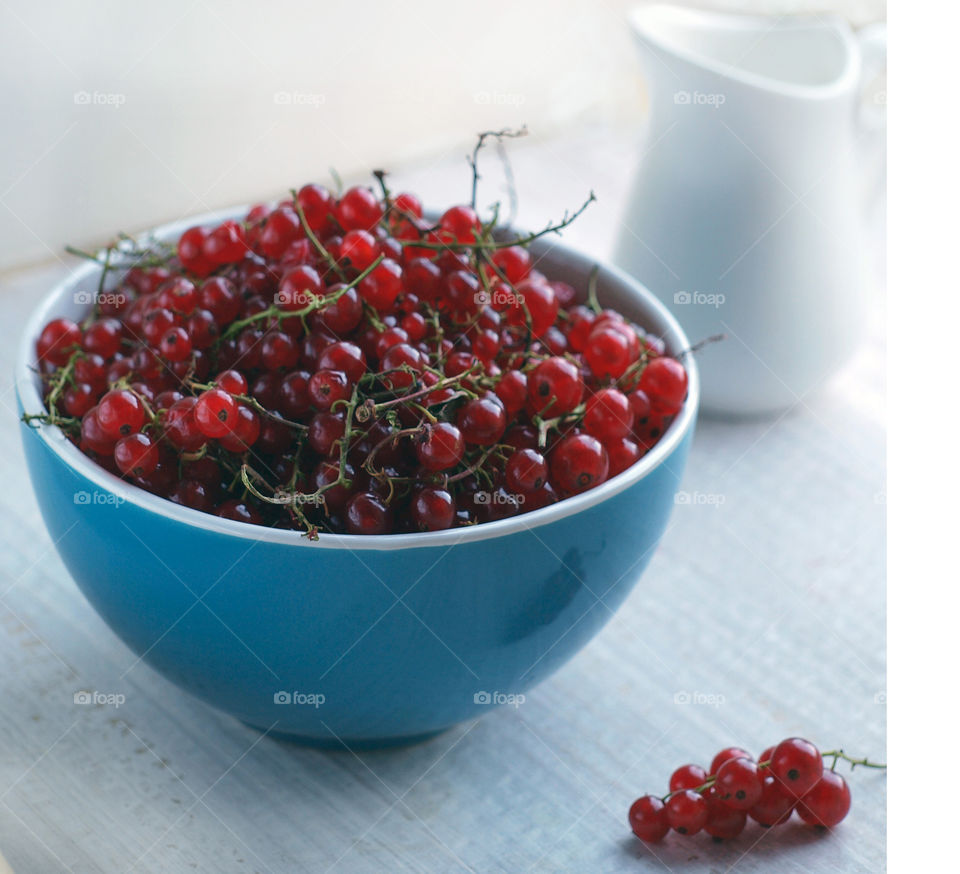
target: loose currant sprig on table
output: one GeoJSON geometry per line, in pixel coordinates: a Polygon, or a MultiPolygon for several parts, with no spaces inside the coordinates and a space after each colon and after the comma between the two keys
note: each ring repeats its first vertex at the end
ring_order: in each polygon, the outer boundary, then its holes
{"type": "Polygon", "coordinates": [[[646,795],[636,800],[629,810],[628,821],[635,835],[646,843],[662,840],[670,830],[688,836],[704,831],[716,840],[734,838],[744,830],[748,817],[765,827],[780,825],[788,821],[795,810],[804,823],[831,829],[844,819],[850,809],[851,795],[846,780],[834,770],[841,759],[855,766],[884,770],[887,765],[849,756],[841,748],[821,753],[811,742],[799,738],[789,738],[765,750],[757,760],[741,748],[731,747],[720,751],[712,760],[709,770],[693,763],[676,769],[670,779],[668,793],[662,796],[646,795]],[[832,759],[829,769],[824,767],[824,759],[832,759]]]}

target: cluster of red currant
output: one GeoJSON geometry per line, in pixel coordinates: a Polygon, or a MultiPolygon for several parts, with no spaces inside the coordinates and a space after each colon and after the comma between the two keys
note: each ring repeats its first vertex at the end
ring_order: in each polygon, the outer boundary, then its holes
{"type": "Polygon", "coordinates": [[[527,245],[539,236],[562,229],[583,210],[537,233],[506,241],[494,233],[497,218],[483,224],[472,206],[455,206],[429,222],[414,194],[391,195],[380,174],[382,194],[357,186],[337,197],[320,185],[308,184],[274,207],[256,205],[243,220],[189,229],[166,251],[158,244],[134,253],[118,245],[101,256],[103,293],[83,324],[57,318],[44,328],[35,347],[45,388],[46,412],[26,419],[56,423],[100,465],[184,506],[247,522],[337,533],[368,534],[446,529],[526,512],[594,487],[633,464],[653,445],[686,399],[687,377],[683,364],[666,355],[662,342],[616,312],[599,308],[593,287],[587,305],[575,303],[575,289],[538,272],[527,245]]]}
{"type": "Polygon", "coordinates": [[[784,824],[795,811],[806,824],[831,828],[843,820],[849,811],[851,796],[848,784],[834,769],[839,759],[864,767],[885,768],[882,764],[849,757],[841,749],[822,753],[810,742],[799,738],[788,738],[762,752],[758,761],[742,749],[733,747],[722,750],[714,758],[708,771],[698,765],[690,764],[678,768],[670,777],[668,794],[663,797],[647,795],[636,800],[629,810],[628,819],[635,836],[647,842],[661,841],[671,829],[688,836],[704,831],[717,840],[734,838],[744,830],[748,817],[765,827],[784,824]],[[824,758],[833,760],[830,768],[824,769],[824,758]]]}

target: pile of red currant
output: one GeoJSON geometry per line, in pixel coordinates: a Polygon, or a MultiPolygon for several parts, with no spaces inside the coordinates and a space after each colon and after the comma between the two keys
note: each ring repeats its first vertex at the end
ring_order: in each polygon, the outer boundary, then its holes
{"type": "Polygon", "coordinates": [[[469,205],[453,206],[431,222],[413,194],[391,195],[380,173],[380,192],[356,186],[339,195],[310,183],[275,206],[257,205],[241,220],[188,229],[174,245],[135,246],[129,237],[95,257],[103,270],[94,308],[81,324],[59,318],[46,325],[35,345],[47,410],[25,419],[57,424],[91,459],[143,488],[190,508],[246,522],[318,532],[373,534],[437,530],[485,522],[533,510],[596,486],[634,464],[654,445],[687,396],[687,375],[681,362],[665,355],[663,342],[617,312],[599,308],[594,286],[579,291],[540,272],[527,246],[532,240],[565,227],[578,213],[537,233],[507,241],[469,205]]]}
{"type": "Polygon", "coordinates": [[[827,828],[833,828],[846,817],[852,801],[847,781],[834,770],[838,760],[843,759],[855,767],[886,768],[866,759],[855,759],[838,750],[821,753],[811,742],[800,738],[789,738],[765,750],[757,761],[743,749],[733,747],[722,750],[714,758],[708,771],[698,765],[690,764],[678,768],[670,777],[668,794],[663,797],[647,795],[636,800],[629,810],[628,819],[634,834],[645,842],[658,842],[671,830],[690,837],[702,830],[717,840],[734,838],[744,830],[748,817],[766,828],[786,823],[795,811],[806,824],[827,828]],[[829,768],[824,768],[824,758],[833,760],[829,768]]]}

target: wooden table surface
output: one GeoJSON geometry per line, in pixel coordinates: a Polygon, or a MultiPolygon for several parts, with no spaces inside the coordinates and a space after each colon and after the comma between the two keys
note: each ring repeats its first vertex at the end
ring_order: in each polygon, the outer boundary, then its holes
{"type": "MultiPolygon", "coordinates": [[[[61,563],[40,519],[22,460],[11,378],[14,348],[27,312],[67,266],[55,263],[0,278],[0,477],[0,852],[17,874],[56,872],[425,872],[618,871],[877,872],[885,869],[885,776],[860,769],[852,775],[853,810],[833,833],[821,834],[796,824],[770,831],[751,824],[740,838],[718,847],[703,835],[647,847],[632,837],[625,822],[628,805],[646,791],[662,792],[672,768],[687,761],[707,762],[716,750],[733,742],[755,751],[796,733],[823,745],[882,758],[885,744],[884,533],[884,388],[881,289],[871,338],[848,367],[828,385],[779,418],[735,424],[706,420],[698,428],[683,487],[695,499],[677,506],[669,528],[641,583],[593,643],[518,706],[502,708],[417,747],[383,752],[323,752],[277,743],[188,697],[132,656],[80,595],[61,563]],[[88,689],[125,696],[121,705],[77,706],[73,693],[88,689]]],[[[579,202],[592,186],[600,199],[566,237],[601,258],[610,252],[637,143],[634,133],[602,130],[560,140],[531,140],[513,149],[523,224],[531,227],[579,202]]],[[[396,175],[395,186],[417,186],[435,204],[467,195],[469,180],[461,150],[396,175]]],[[[490,161],[489,201],[495,196],[495,161],[490,161]]]]}

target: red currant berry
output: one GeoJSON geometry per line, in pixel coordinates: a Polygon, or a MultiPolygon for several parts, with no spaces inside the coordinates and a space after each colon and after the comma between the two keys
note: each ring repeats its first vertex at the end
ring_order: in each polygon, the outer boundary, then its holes
{"type": "Polygon", "coordinates": [[[44,327],[36,344],[36,351],[38,359],[42,362],[46,361],[59,367],[65,365],[69,359],[71,352],[80,345],[83,338],[82,333],[77,324],[67,319],[54,319],[44,327]]]}
{"type": "Polygon", "coordinates": [[[419,530],[424,531],[444,530],[451,527],[455,518],[456,506],[449,492],[443,489],[426,487],[418,490],[415,494],[410,509],[412,521],[419,530]]]}
{"type": "Polygon", "coordinates": [[[146,416],[145,410],[139,398],[133,392],[126,389],[115,389],[110,391],[101,398],[96,410],[96,414],[98,423],[107,437],[116,440],[123,436],[137,432],[143,426],[146,416]]]}
{"type": "Polygon", "coordinates": [[[320,412],[327,412],[335,402],[349,399],[351,392],[351,387],[345,373],[341,371],[324,369],[318,371],[311,376],[308,386],[308,390],[311,402],[320,412]]]}
{"type": "Polygon", "coordinates": [[[359,284],[358,289],[360,296],[379,312],[386,312],[393,308],[397,298],[403,290],[402,269],[394,260],[384,259],[359,284]]]}
{"type": "Polygon", "coordinates": [[[290,313],[305,309],[323,295],[323,281],[315,269],[308,265],[301,265],[288,270],[282,277],[275,302],[280,309],[290,313]]]}
{"type": "Polygon", "coordinates": [[[178,258],[186,271],[201,276],[206,276],[212,271],[215,265],[208,260],[204,254],[204,247],[207,237],[207,232],[200,226],[189,229],[182,234],[178,242],[177,249],[178,258]]]}
{"type": "Polygon", "coordinates": [[[665,804],[667,824],[674,830],[681,834],[692,835],[700,831],[706,823],[708,816],[708,808],[706,800],[702,795],[692,790],[685,790],[670,796],[665,804]]]}
{"type": "Polygon", "coordinates": [[[516,451],[508,458],[505,469],[505,479],[507,486],[517,492],[525,493],[535,491],[543,487],[546,482],[549,473],[546,461],[542,455],[533,449],[525,448],[516,451]]]}
{"type": "Polygon", "coordinates": [[[456,426],[443,422],[425,426],[424,431],[415,442],[415,451],[420,464],[429,471],[443,471],[455,466],[462,459],[465,449],[465,442],[462,433],[456,426]]]}
{"type": "Polygon", "coordinates": [[[107,361],[119,352],[123,335],[123,326],[117,319],[107,318],[95,321],[84,332],[82,342],[83,347],[88,353],[100,355],[107,361]]]}
{"type": "Polygon", "coordinates": [[[616,389],[608,388],[595,393],[587,402],[583,425],[587,432],[603,441],[619,439],[628,436],[634,424],[633,412],[626,396],[616,389]]]}
{"type": "Polygon", "coordinates": [[[336,205],[335,199],[329,190],[322,186],[314,184],[309,184],[302,187],[297,196],[297,201],[302,211],[309,227],[323,235],[333,229],[333,217],[336,205]]]}
{"type": "Polygon", "coordinates": [[[346,505],[345,520],[348,533],[363,535],[376,535],[388,533],[392,526],[392,514],[387,504],[377,495],[369,493],[360,493],[350,498],[346,505]]]}
{"type": "Polygon", "coordinates": [[[174,327],[165,334],[159,344],[159,353],[170,362],[181,362],[189,358],[193,350],[190,338],[186,330],[180,327],[174,327]]]}
{"type": "Polygon", "coordinates": [[[464,439],[468,443],[483,446],[493,446],[502,436],[506,428],[506,413],[503,407],[499,402],[485,398],[476,398],[468,401],[461,409],[458,415],[457,424],[464,439]]]}
{"type": "Polygon", "coordinates": [[[716,776],[723,763],[729,760],[742,757],[752,759],[752,756],[746,751],[737,747],[730,747],[722,750],[716,754],[712,761],[709,772],[709,776],[716,776]]]}
{"type": "Polygon", "coordinates": [[[378,247],[376,239],[366,230],[355,229],[347,232],[344,236],[339,253],[339,260],[346,263],[357,272],[361,272],[371,265],[378,255],[378,247]]]}
{"type": "Polygon", "coordinates": [[[766,828],[781,824],[789,819],[797,802],[796,798],[774,775],[768,774],[763,779],[761,797],[748,812],[750,817],[766,828]]]}
{"type": "Polygon", "coordinates": [[[247,380],[243,374],[236,370],[228,369],[219,373],[215,380],[215,384],[220,388],[232,395],[241,395],[246,394],[248,388],[248,384],[247,380]]]}
{"type": "Polygon", "coordinates": [[[552,356],[539,363],[528,376],[528,399],[533,412],[551,418],[572,412],[582,401],[584,387],[579,368],[567,359],[552,356]]]}
{"type": "Polygon", "coordinates": [[[340,200],[336,207],[336,217],[342,229],[347,232],[354,229],[371,230],[377,226],[383,217],[382,207],[373,192],[368,188],[358,186],[349,189],[340,200]]]}
{"type": "Polygon", "coordinates": [[[228,220],[209,233],[202,245],[202,255],[205,260],[214,265],[220,265],[237,262],[244,258],[248,249],[243,228],[237,221],[228,220]]]}
{"type": "Polygon", "coordinates": [[[329,412],[316,414],[311,420],[308,426],[307,439],[313,449],[321,455],[331,455],[337,443],[345,434],[345,414],[341,411],[334,413],[329,412]]]}
{"type": "Polygon", "coordinates": [[[185,452],[194,452],[198,450],[206,443],[207,437],[199,428],[193,412],[198,399],[191,397],[186,397],[174,403],[166,412],[164,416],[164,428],[167,439],[176,447],[185,452]]]}
{"type": "Polygon", "coordinates": [[[475,211],[470,206],[454,206],[442,214],[439,224],[440,229],[458,243],[471,243],[475,242],[482,229],[479,219],[475,211]]]}
{"type": "Polygon", "coordinates": [[[800,800],[796,808],[798,814],[803,821],[811,825],[832,828],[845,818],[851,806],[851,793],[848,785],[842,776],[830,769],[824,771],[819,781],[800,800]]]}
{"type": "Polygon", "coordinates": [[[631,805],[628,815],[628,821],[633,832],[638,838],[646,842],[657,842],[663,839],[669,831],[665,806],[662,800],[652,795],[647,795],[638,799],[631,805]]]}
{"type": "Polygon", "coordinates": [[[550,458],[551,481],[564,492],[574,494],[588,490],[603,482],[608,477],[609,461],[606,451],[600,442],[585,433],[563,438],[552,450],[550,458]]]}
{"type": "Polygon", "coordinates": [[[354,344],[346,342],[336,342],[327,347],[322,353],[318,362],[319,369],[341,370],[345,373],[349,381],[353,384],[359,381],[367,369],[365,357],[359,347],[354,344]]]}
{"type": "Polygon", "coordinates": [[[703,785],[707,780],[708,776],[705,770],[701,766],[694,764],[687,764],[675,770],[670,778],[669,785],[669,791],[673,792],[686,789],[696,789],[703,785]]]}
{"type": "Polygon", "coordinates": [[[823,774],[823,762],[819,750],[810,742],[800,738],[789,738],[779,743],[773,752],[769,769],[795,797],[801,797],[814,786],[823,774]]]}
{"type": "Polygon", "coordinates": [[[231,432],[219,438],[221,445],[230,452],[241,453],[248,451],[256,442],[260,435],[261,425],[260,419],[256,412],[241,403],[238,407],[237,421],[231,432]]]}
{"type": "Polygon", "coordinates": [[[707,795],[708,816],[703,830],[716,840],[731,839],[738,836],[745,829],[747,814],[742,810],[733,808],[721,801],[712,793],[707,795]]]}
{"type": "Polygon", "coordinates": [[[756,763],[752,759],[740,757],[728,760],[721,765],[717,773],[714,790],[718,799],[732,808],[746,811],[755,805],[762,797],[762,777],[756,763]]]}
{"type": "Polygon", "coordinates": [[[156,444],[151,441],[147,435],[140,433],[135,433],[122,438],[117,443],[114,448],[114,459],[117,466],[124,475],[142,477],[149,475],[157,466],[159,462],[159,451],[156,444]]]}
{"type": "Polygon", "coordinates": [[[238,405],[232,395],[222,389],[217,388],[204,391],[198,398],[194,410],[194,414],[198,428],[206,437],[217,438],[224,437],[234,430],[237,424],[238,416],[238,405]]]}
{"type": "Polygon", "coordinates": [[[610,377],[616,379],[623,375],[634,359],[631,355],[630,342],[624,330],[611,325],[603,325],[592,328],[584,352],[584,358],[592,373],[599,379],[610,377]]]}
{"type": "Polygon", "coordinates": [[[638,387],[649,398],[653,411],[662,415],[672,415],[679,411],[686,397],[688,380],[686,371],[681,363],[672,358],[658,357],[648,363],[641,374],[638,387]]]}

